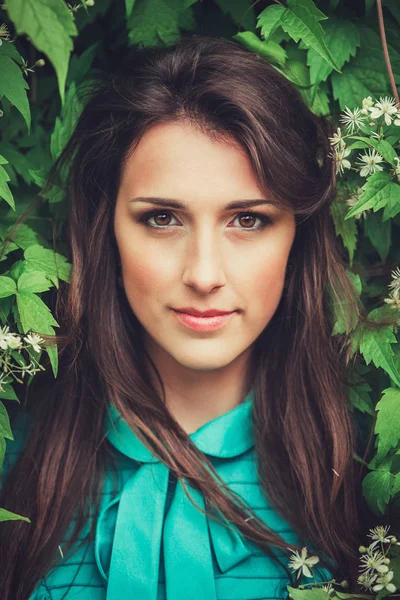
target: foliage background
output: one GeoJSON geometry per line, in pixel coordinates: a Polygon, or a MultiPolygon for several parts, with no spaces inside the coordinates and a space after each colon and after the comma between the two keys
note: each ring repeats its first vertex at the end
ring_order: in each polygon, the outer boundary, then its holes
{"type": "MultiPolygon", "coordinates": [[[[283,1],[215,0],[87,0],[71,5],[62,0],[7,0],[0,6],[0,241],[0,325],[23,336],[30,332],[53,334],[58,324],[52,315],[56,292],[61,280],[68,282],[71,266],[65,258],[65,233],[66,203],[61,187],[41,195],[46,175],[68,139],[82,107],[74,94],[83,80],[93,70],[108,68],[132,45],[168,45],[187,32],[232,38],[248,49],[265,54],[298,87],[311,110],[337,123],[342,110],[361,106],[362,98],[393,95],[384,60],[375,0],[287,0],[283,1]],[[31,212],[20,226],[18,220],[26,209],[31,212]]],[[[390,524],[400,538],[400,358],[398,326],[385,326],[378,332],[365,332],[356,324],[352,326],[354,351],[360,351],[354,368],[362,383],[349,392],[349,406],[364,422],[366,432],[373,426],[375,433],[365,468],[363,492],[378,521],[390,524]]],[[[394,179],[379,195],[373,195],[366,211],[361,202],[349,217],[348,196],[355,186],[366,182],[349,170],[338,182],[338,195],[331,210],[336,232],[349,263],[349,272],[372,319],[400,309],[384,303],[392,271],[400,265],[400,183],[394,179]]],[[[28,347],[13,349],[0,348],[2,369],[0,384],[0,467],[13,436],[9,419],[9,403],[21,401],[36,370],[22,374],[32,362],[52,369],[55,378],[58,371],[57,346],[50,346],[37,352],[28,347]]],[[[396,0],[383,0],[383,14],[390,58],[396,84],[400,85],[400,3],[396,0]]],[[[334,335],[345,330],[338,306],[334,335]]],[[[0,508],[0,520],[22,518],[0,508]]],[[[395,148],[400,139],[400,126],[389,141],[395,148]]]]}

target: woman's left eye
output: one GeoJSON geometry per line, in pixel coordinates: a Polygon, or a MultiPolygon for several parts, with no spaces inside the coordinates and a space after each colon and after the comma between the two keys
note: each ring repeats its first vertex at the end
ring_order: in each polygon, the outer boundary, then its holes
{"type": "MultiPolygon", "coordinates": [[[[174,225],[166,224],[158,225],[150,224],[150,219],[157,216],[161,215],[163,216],[168,215],[172,215],[173,213],[169,211],[150,211],[143,214],[138,220],[139,222],[144,224],[147,227],[155,229],[167,229],[174,225]]],[[[254,219],[258,219],[262,222],[259,226],[255,227],[242,227],[243,230],[247,230],[251,231],[263,229],[268,225],[272,223],[272,219],[269,217],[263,214],[250,211],[251,212],[240,213],[234,217],[235,219],[249,216],[254,219]]]]}

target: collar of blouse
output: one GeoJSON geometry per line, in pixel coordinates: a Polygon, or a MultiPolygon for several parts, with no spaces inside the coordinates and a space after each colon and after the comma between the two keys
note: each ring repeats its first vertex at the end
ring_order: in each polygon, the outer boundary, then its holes
{"type": "MultiPolygon", "coordinates": [[[[96,527],[95,544],[95,559],[100,572],[107,582],[107,600],[119,600],[124,597],[145,600],[157,600],[161,545],[164,556],[166,597],[176,600],[216,600],[213,561],[213,552],[221,573],[225,572],[252,554],[243,536],[237,529],[228,529],[213,519],[207,517],[194,506],[188,498],[179,479],[176,484],[168,513],[164,516],[170,472],[167,466],[156,458],[139,439],[122,418],[114,407],[110,405],[111,416],[106,417],[107,439],[123,454],[141,463],[138,469],[126,482],[117,496],[101,510],[96,527]]],[[[251,390],[243,402],[228,412],[208,422],[189,436],[205,456],[228,459],[239,456],[254,446],[251,411],[253,397],[251,390]]],[[[201,509],[205,510],[204,497],[185,480],[189,492],[194,501],[201,509]]]]}

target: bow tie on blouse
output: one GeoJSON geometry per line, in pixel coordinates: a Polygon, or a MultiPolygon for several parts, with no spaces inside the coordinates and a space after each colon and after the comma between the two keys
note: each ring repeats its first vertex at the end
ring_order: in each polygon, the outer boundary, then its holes
{"type": "MultiPolygon", "coordinates": [[[[123,454],[142,463],[134,474],[127,481],[120,492],[100,513],[96,528],[95,547],[96,562],[101,574],[107,581],[107,600],[135,599],[146,600],[157,600],[161,545],[164,555],[166,597],[175,600],[216,600],[213,560],[213,552],[220,571],[225,572],[251,555],[251,550],[246,546],[245,539],[238,530],[232,531],[201,513],[189,500],[179,480],[177,480],[169,510],[164,518],[170,471],[166,465],[157,459],[137,437],[114,407],[110,405],[114,427],[107,416],[108,440],[123,454]],[[111,509],[117,511],[114,531],[110,533],[106,513],[111,509]],[[105,546],[111,542],[109,537],[113,538],[108,572],[102,561],[107,551],[105,546]]],[[[243,402],[224,414],[207,423],[190,435],[193,442],[206,456],[227,459],[238,456],[254,446],[251,418],[252,395],[251,390],[243,402]]],[[[197,505],[205,510],[204,497],[199,491],[189,486],[189,493],[197,505]]]]}

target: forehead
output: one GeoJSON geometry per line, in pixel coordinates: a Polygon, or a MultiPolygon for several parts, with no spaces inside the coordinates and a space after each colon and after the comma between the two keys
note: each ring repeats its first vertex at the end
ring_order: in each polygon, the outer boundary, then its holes
{"type": "Polygon", "coordinates": [[[250,160],[245,151],[232,138],[216,139],[202,132],[189,123],[173,122],[154,125],[144,135],[131,155],[127,157],[121,180],[121,187],[129,187],[130,194],[139,195],[162,195],[168,193],[173,194],[177,197],[187,197],[190,190],[190,196],[211,196],[216,199],[220,196],[223,200],[241,197],[244,193],[263,195],[263,191],[259,187],[250,160]]]}

